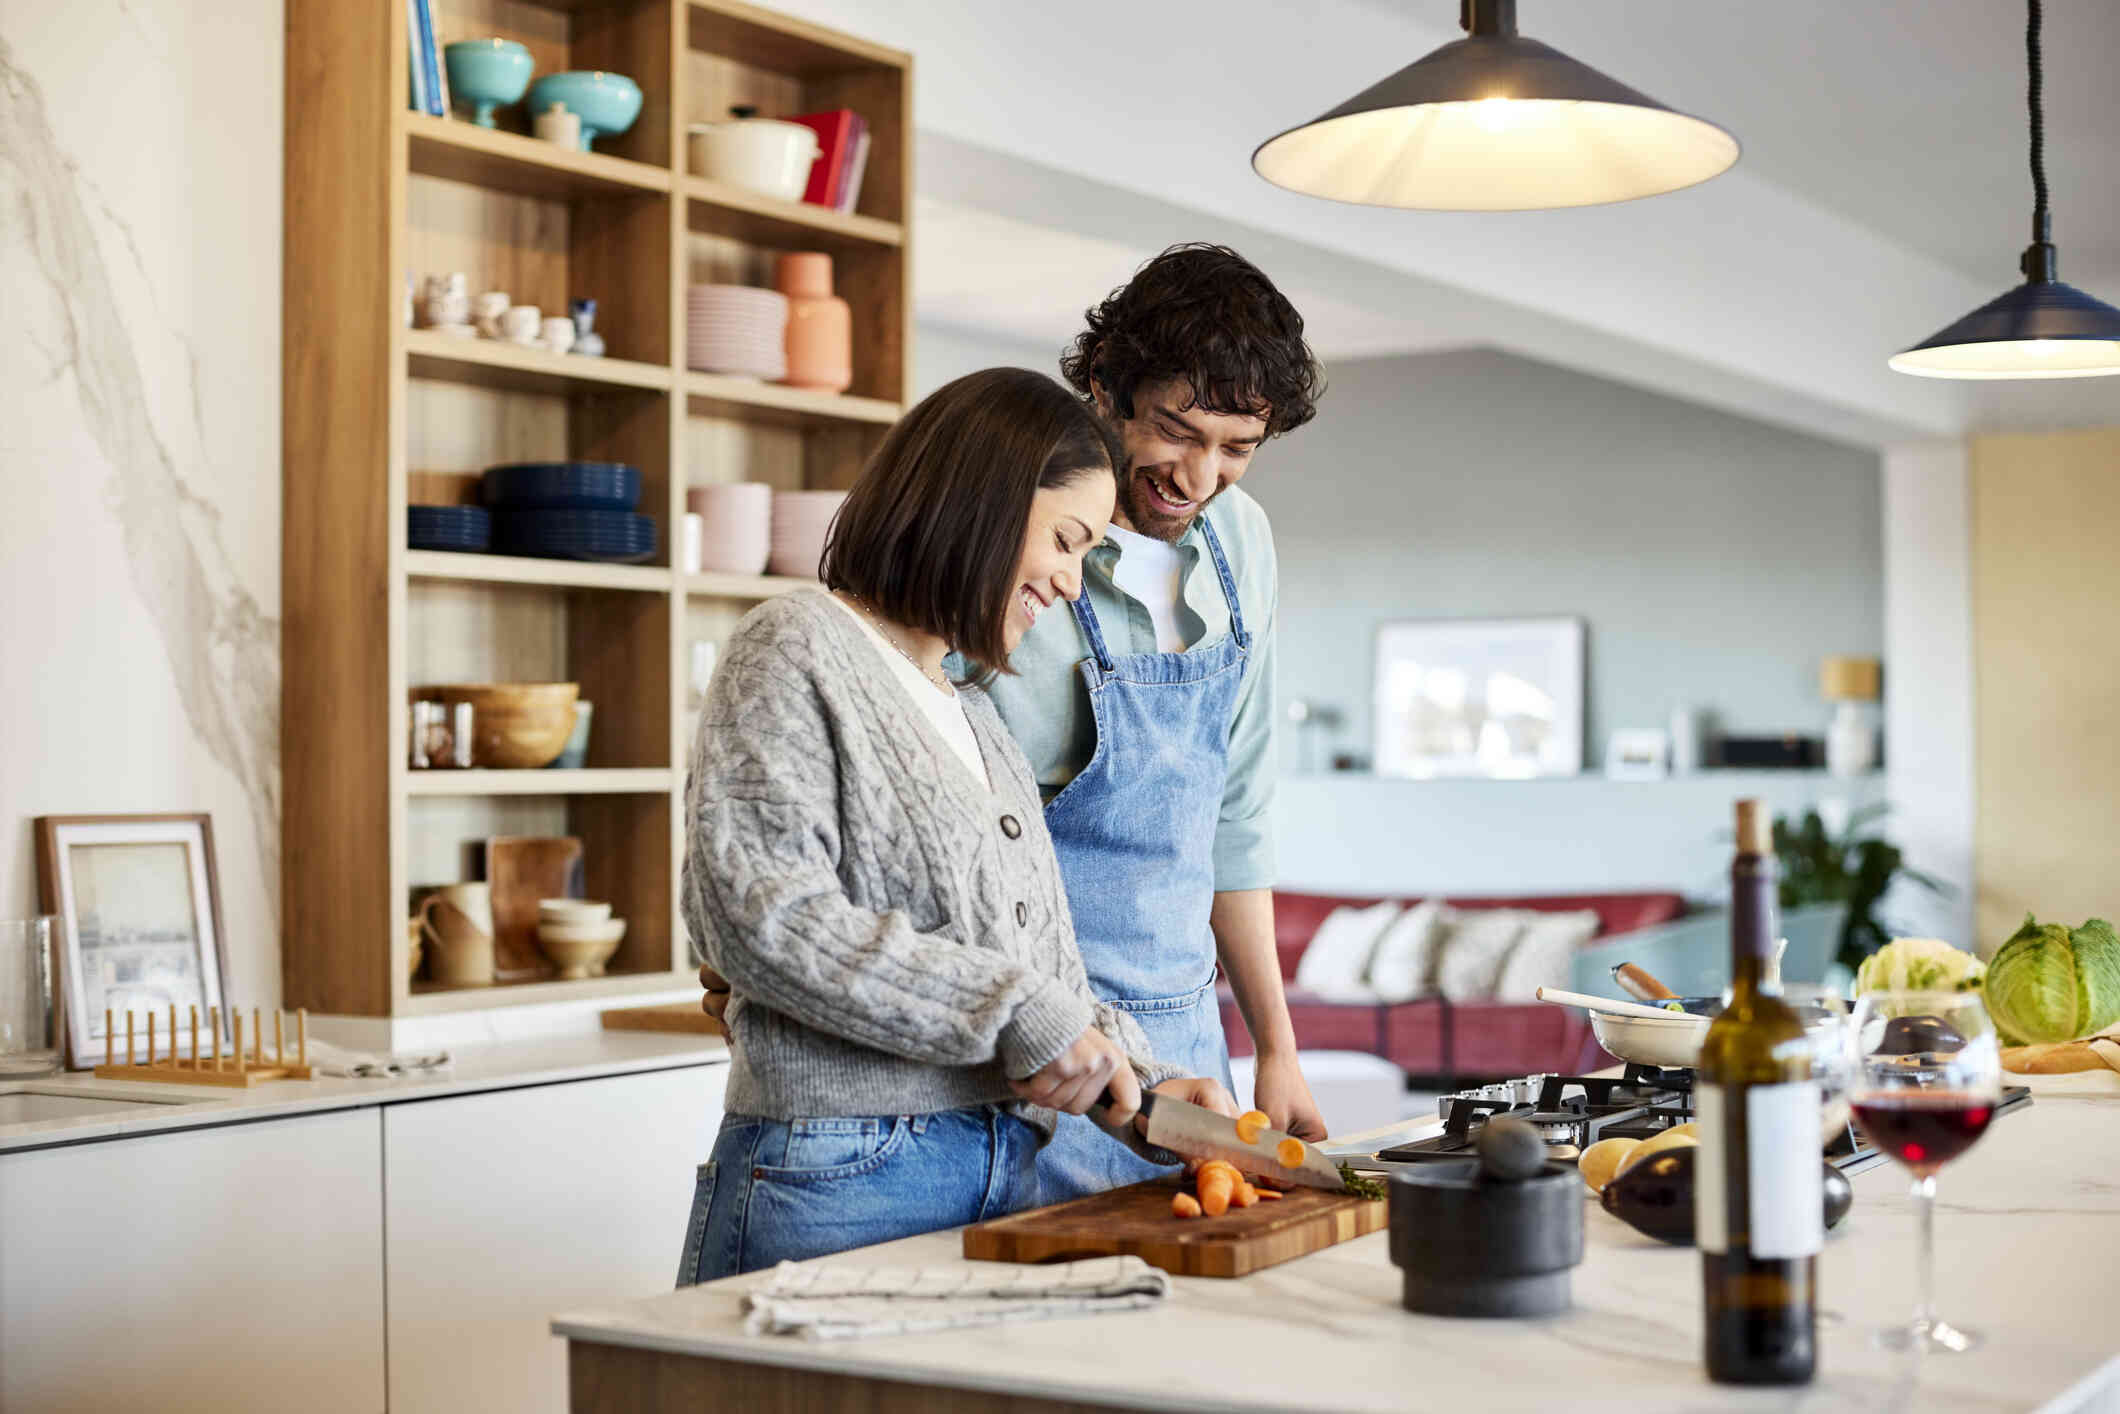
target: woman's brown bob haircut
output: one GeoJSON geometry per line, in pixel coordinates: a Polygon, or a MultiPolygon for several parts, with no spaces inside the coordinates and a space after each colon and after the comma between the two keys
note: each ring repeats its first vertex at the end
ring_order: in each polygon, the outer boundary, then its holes
{"type": "Polygon", "coordinates": [[[938,637],[988,675],[1007,671],[1003,635],[1005,617],[1018,589],[1016,577],[1035,493],[1099,474],[1112,475],[1124,455],[1115,433],[1092,409],[1053,379],[1031,370],[995,367],[958,378],[922,400],[890,430],[835,518],[821,574],[827,587],[858,597],[881,617],[938,637]]]}

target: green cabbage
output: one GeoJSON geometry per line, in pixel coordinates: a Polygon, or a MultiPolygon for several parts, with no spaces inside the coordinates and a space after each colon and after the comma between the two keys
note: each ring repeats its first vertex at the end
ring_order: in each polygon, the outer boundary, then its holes
{"type": "Polygon", "coordinates": [[[2069,1041],[2098,1033],[2120,1019],[2120,938],[2106,920],[2092,919],[2074,930],[2058,924],[2039,925],[2029,913],[2024,924],[1995,954],[1989,965],[1985,988],[1986,1004],[2002,1038],[2011,1044],[2069,1041]]]}
{"type": "Polygon", "coordinates": [[[1923,990],[1946,991],[1969,990],[1980,986],[1983,968],[1977,957],[1934,938],[1896,938],[1863,961],[1856,976],[1856,995],[1886,990],[1923,990]]]}

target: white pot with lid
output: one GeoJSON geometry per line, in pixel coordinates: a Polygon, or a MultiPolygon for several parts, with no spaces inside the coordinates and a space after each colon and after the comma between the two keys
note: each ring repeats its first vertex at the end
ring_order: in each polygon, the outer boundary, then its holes
{"type": "Polygon", "coordinates": [[[742,105],[732,108],[730,121],[688,124],[691,166],[694,174],[785,200],[801,200],[814,163],[821,151],[815,131],[800,123],[755,117],[756,108],[742,105]]]}

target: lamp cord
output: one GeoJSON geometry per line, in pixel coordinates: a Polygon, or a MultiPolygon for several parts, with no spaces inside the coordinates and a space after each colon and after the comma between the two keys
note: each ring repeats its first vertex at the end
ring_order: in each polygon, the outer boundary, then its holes
{"type": "Polygon", "coordinates": [[[2041,47],[2042,0],[2029,0],[2026,39],[2028,63],[2028,100],[2030,141],[2030,165],[2035,197],[2033,224],[2033,241],[2041,243],[2051,241],[2051,230],[2048,189],[2044,165],[2043,84],[2041,47]]]}

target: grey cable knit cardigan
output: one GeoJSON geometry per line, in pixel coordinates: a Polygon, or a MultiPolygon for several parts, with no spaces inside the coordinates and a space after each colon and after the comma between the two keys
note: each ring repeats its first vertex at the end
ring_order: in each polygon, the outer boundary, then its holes
{"type": "Polygon", "coordinates": [[[1145,1087],[1183,1073],[1153,1060],[1137,1024],[1095,999],[1087,984],[1035,779],[983,692],[967,690],[963,702],[994,788],[983,790],[896,681],[851,618],[815,590],[773,599],[747,615],[730,640],[709,691],[689,777],[682,914],[705,960],[732,983],[730,1112],[774,1118],[925,1113],[998,1101],[1050,1134],[1054,1112],[1014,1100],[1007,1083],[1044,1067],[1092,1023],[1126,1050],[1145,1087]]]}

